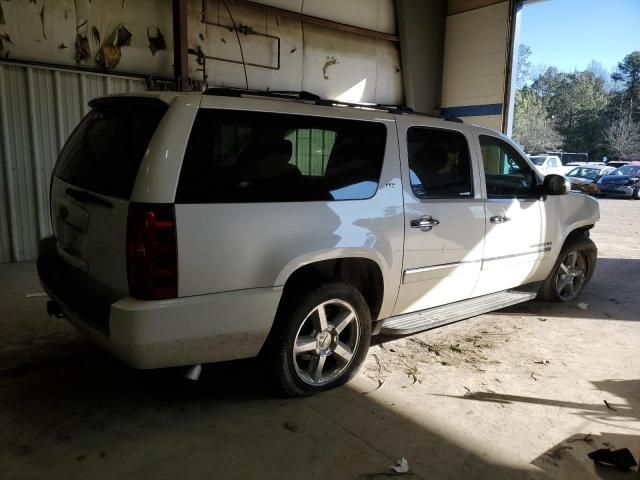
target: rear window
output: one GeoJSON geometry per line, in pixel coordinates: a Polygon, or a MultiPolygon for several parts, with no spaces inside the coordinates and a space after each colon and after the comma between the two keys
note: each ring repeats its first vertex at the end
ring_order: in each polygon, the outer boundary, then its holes
{"type": "Polygon", "coordinates": [[[71,184],[99,194],[126,199],[130,198],[139,167],[150,140],[168,106],[158,100],[148,99],[119,98],[102,100],[87,114],[72,134],[59,156],[54,175],[71,184]]]}
{"type": "Polygon", "coordinates": [[[202,109],[197,115],[190,137],[180,177],[176,199],[176,203],[225,203],[357,200],[373,197],[377,190],[383,161],[386,138],[386,128],[382,123],[273,113],[202,109]]]}

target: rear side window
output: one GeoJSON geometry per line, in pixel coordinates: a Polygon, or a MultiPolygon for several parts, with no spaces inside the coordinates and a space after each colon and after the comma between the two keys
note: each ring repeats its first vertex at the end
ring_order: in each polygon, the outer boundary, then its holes
{"type": "Polygon", "coordinates": [[[130,198],[139,167],[151,138],[168,107],[159,101],[141,99],[119,98],[100,101],[84,118],[68,140],[59,157],[55,170],[54,175],[71,184],[99,194],[127,199],[130,198]]]}
{"type": "Polygon", "coordinates": [[[226,203],[355,200],[369,198],[376,194],[382,167],[386,137],[386,128],[382,123],[271,113],[203,109],[198,112],[190,137],[181,172],[176,199],[176,203],[226,203]]]}
{"type": "Polygon", "coordinates": [[[453,131],[417,127],[409,128],[407,135],[410,182],[414,195],[419,198],[438,197],[467,197],[473,195],[471,166],[467,141],[463,134],[453,131]]]}

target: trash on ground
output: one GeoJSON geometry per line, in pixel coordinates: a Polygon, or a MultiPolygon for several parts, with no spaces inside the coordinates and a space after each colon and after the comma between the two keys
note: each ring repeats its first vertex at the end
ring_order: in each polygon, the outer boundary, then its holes
{"type": "Polygon", "coordinates": [[[617,411],[617,409],[612,406],[611,405],[607,400],[604,400],[604,404],[605,404],[607,408],[613,411],[617,411]]]}
{"type": "Polygon", "coordinates": [[[536,361],[534,362],[535,364],[548,365],[550,364],[550,361],[545,359],[545,360],[536,361]]]}
{"type": "Polygon", "coordinates": [[[409,465],[407,460],[403,457],[401,459],[397,460],[397,464],[395,466],[391,466],[390,469],[394,471],[395,473],[400,474],[408,473],[409,471],[409,465]]]}
{"type": "Polygon", "coordinates": [[[576,305],[579,309],[586,310],[588,309],[588,304],[583,302],[581,302],[576,305]]]}
{"type": "Polygon", "coordinates": [[[624,448],[612,451],[612,450],[603,448],[594,451],[588,454],[588,457],[598,464],[609,466],[614,466],[619,470],[625,472],[629,472],[631,467],[638,465],[628,448],[624,448]]]}

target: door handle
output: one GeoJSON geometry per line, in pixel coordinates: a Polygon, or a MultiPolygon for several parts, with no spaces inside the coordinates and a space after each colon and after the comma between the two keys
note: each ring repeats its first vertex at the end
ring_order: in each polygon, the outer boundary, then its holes
{"type": "Polygon", "coordinates": [[[425,215],[417,219],[411,220],[410,225],[413,228],[420,228],[424,232],[430,231],[435,226],[440,225],[440,220],[436,219],[429,215],[425,215]]]}
{"type": "Polygon", "coordinates": [[[499,224],[508,222],[510,219],[510,218],[503,215],[498,215],[490,217],[490,222],[495,224],[499,224]]]}

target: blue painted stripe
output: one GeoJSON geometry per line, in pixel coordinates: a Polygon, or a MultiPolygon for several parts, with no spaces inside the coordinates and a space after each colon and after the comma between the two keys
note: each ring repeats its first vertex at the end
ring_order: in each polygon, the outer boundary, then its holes
{"type": "Polygon", "coordinates": [[[495,104],[473,105],[451,107],[441,108],[441,114],[446,117],[460,117],[477,116],[500,115],[502,114],[502,109],[503,105],[500,103],[495,104]]]}

